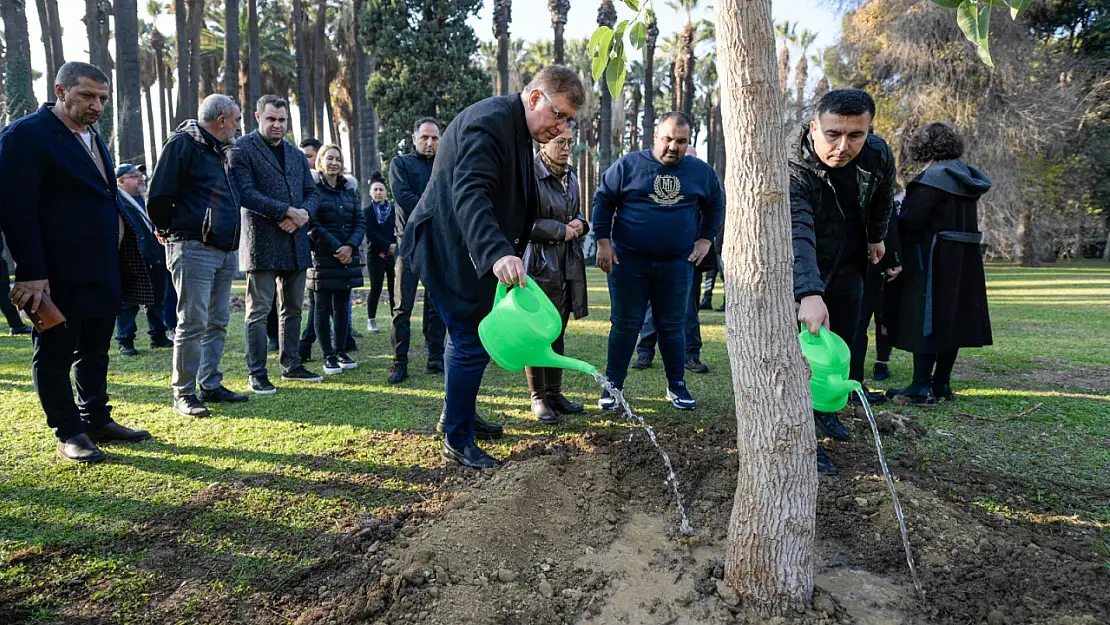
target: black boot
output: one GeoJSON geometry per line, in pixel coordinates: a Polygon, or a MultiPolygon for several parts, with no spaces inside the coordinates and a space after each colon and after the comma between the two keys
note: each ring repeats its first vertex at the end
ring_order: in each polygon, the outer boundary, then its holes
{"type": "Polygon", "coordinates": [[[138,355],[138,352],[134,345],[134,340],[119,340],[119,350],[121,355],[126,356],[134,356],[138,355]]]}
{"type": "Polygon", "coordinates": [[[712,301],[712,293],[706,293],[702,299],[699,305],[699,310],[713,310],[712,301]]]}
{"type": "Polygon", "coordinates": [[[542,367],[527,367],[526,374],[531,400],[531,408],[538,421],[545,424],[557,424],[559,420],[558,415],[547,403],[546,389],[547,385],[547,369],[542,367]]]}
{"type": "Polygon", "coordinates": [[[546,376],[547,385],[546,390],[547,402],[550,407],[561,414],[578,414],[584,411],[583,404],[570,401],[562,392],[562,386],[563,370],[559,368],[548,368],[546,376]]]}

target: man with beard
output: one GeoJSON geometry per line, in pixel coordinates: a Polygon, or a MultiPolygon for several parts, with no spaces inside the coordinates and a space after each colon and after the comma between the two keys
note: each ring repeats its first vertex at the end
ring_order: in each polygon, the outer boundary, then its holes
{"type": "Polygon", "coordinates": [[[429,186],[407,222],[399,253],[427,287],[450,335],[446,350],[445,403],[441,426],[445,436],[441,456],[469,468],[486,469],[501,464],[475,445],[476,433],[486,438],[501,436],[502,427],[485,422],[476,416],[476,401],[489,356],[479,338],[477,325],[492,310],[497,284],[523,286],[527,280],[521,256],[527,247],[539,203],[538,185],[533,167],[533,141],[544,144],[558,137],[572,122],[584,98],[584,88],[575,70],[554,64],[540,71],[522,93],[487,98],[463,110],[448,127],[431,173],[429,186]]]}
{"type": "Polygon", "coordinates": [[[153,296],[133,228],[117,204],[113,165],[107,146],[93,127],[103,113],[110,96],[109,79],[97,66],[71,61],[60,68],[53,84],[57,102],[43,104],[38,111],[11,123],[0,135],[0,186],[5,190],[0,206],[0,222],[16,266],[16,277],[9,296],[14,305],[35,314],[48,308],[48,298],[65,317],[65,322],[33,333],[32,378],[48,423],[58,439],[57,454],[68,460],[88,463],[106,458],[96,444],[113,441],[134,442],[151,438],[147,431],[129,429],[112,420],[106,381],[112,333],[121,302],[151,304],[153,296]],[[78,398],[75,403],[71,384],[75,383],[78,398]]]}

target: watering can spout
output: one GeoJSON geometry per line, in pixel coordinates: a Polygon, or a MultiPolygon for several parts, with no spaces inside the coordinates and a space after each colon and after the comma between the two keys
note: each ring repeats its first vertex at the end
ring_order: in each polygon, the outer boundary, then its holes
{"type": "Polygon", "coordinates": [[[589,375],[593,375],[597,373],[597,368],[593,365],[584,361],[560,355],[549,349],[548,353],[540,355],[535,364],[530,364],[527,366],[548,367],[567,369],[581,372],[589,375]]]}
{"type": "Polygon", "coordinates": [[[862,386],[860,382],[849,379],[832,379],[830,381],[834,386],[838,392],[842,393],[847,396],[854,392],[861,390],[862,386]]]}

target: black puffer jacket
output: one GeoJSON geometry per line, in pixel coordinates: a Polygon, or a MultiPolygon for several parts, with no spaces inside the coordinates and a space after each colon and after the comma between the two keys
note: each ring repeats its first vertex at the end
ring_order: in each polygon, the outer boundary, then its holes
{"type": "MultiPolygon", "coordinates": [[[[813,152],[808,125],[802,125],[792,137],[788,150],[790,173],[790,200],[794,262],[794,294],[797,301],[808,295],[823,295],[828,281],[840,261],[845,234],[845,216],[837,201],[834,189],[818,156],[813,152]]],[[[895,180],[895,159],[889,146],[878,136],[869,134],[862,151],[850,166],[856,167],[862,207],[861,221],[866,225],[867,243],[879,243],[885,239],[893,206],[893,187],[895,180]]]]}
{"type": "Polygon", "coordinates": [[[342,176],[337,179],[337,186],[332,187],[322,176],[317,185],[319,192],[319,204],[315,219],[308,234],[311,243],[312,265],[307,274],[307,287],[315,292],[352,289],[363,285],[359,248],[365,233],[365,219],[360,206],[360,199],[354,179],[342,176]],[[343,265],[333,255],[344,245],[350,245],[354,251],[350,265],[343,265]]]}

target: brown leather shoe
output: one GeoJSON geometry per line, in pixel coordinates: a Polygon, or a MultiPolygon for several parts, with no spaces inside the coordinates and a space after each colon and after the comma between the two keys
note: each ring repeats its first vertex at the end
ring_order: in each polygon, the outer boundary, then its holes
{"type": "Polygon", "coordinates": [[[105,454],[97,447],[87,434],[80,434],[57,444],[57,454],[58,456],[71,461],[85,463],[92,463],[101,461],[106,458],[105,454]]]}
{"type": "Polygon", "coordinates": [[[152,437],[148,431],[131,429],[112,421],[100,427],[89,427],[88,431],[88,435],[91,440],[99,443],[116,442],[126,442],[133,443],[151,439],[152,437]]]}

